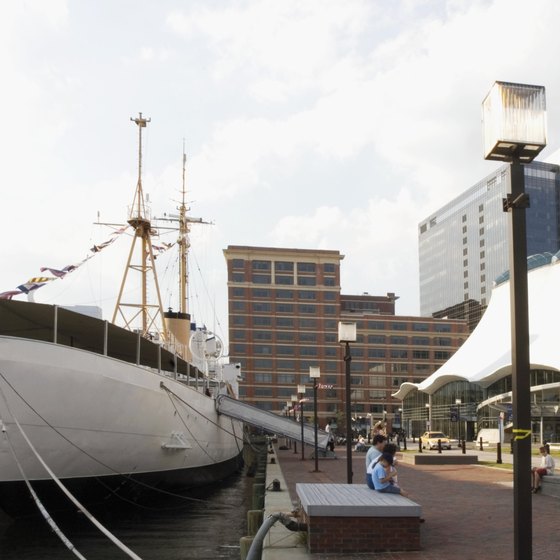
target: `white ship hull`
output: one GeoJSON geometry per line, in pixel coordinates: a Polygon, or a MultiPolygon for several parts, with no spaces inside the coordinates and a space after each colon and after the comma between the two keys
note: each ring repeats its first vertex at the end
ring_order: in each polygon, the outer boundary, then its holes
{"type": "Polygon", "coordinates": [[[110,480],[131,487],[129,474],[159,486],[188,488],[222,478],[234,470],[242,448],[242,424],[216,413],[214,398],[206,395],[203,390],[175,380],[172,374],[126,362],[101,354],[50,342],[0,336],[0,416],[5,432],[0,441],[0,506],[8,511],[15,505],[5,502],[12,499],[13,485],[23,489],[23,477],[18,467],[18,461],[26,477],[33,483],[50,480],[49,476],[25,440],[16,423],[16,419],[38,453],[57,476],[64,481],[110,480]]]}

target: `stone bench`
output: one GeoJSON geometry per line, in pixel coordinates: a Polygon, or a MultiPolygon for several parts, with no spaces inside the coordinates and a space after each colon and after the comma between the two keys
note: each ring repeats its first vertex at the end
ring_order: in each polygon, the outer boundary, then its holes
{"type": "Polygon", "coordinates": [[[552,475],[547,475],[541,478],[541,492],[542,494],[560,498],[560,475],[556,474],[552,475]]]}
{"type": "Polygon", "coordinates": [[[409,499],[399,495],[382,493],[370,489],[364,484],[338,484],[296,483],[296,492],[302,507],[305,521],[308,527],[307,541],[309,553],[346,553],[420,550],[420,532],[421,506],[409,499]]]}

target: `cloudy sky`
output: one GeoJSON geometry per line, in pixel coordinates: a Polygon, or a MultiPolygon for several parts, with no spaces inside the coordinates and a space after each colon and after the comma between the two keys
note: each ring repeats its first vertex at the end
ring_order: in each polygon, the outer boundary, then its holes
{"type": "MultiPolygon", "coordinates": [[[[398,314],[419,314],[417,227],[421,220],[498,167],[482,159],[481,102],[495,80],[539,84],[547,87],[549,142],[543,158],[559,149],[560,74],[558,70],[560,3],[553,0],[233,0],[96,0],[14,0],[0,4],[1,133],[0,146],[3,238],[1,248],[0,291],[9,290],[39,274],[41,266],[59,268],[83,259],[92,245],[106,240],[112,231],[93,222],[123,222],[137,181],[137,127],[129,120],[140,112],[152,119],[145,133],[144,186],[156,216],[174,209],[180,188],[183,140],[188,154],[187,185],[192,214],[215,223],[193,230],[192,312],[226,336],[227,320],[226,269],[222,251],[228,244],[340,250],[344,255],[341,289],[347,294],[396,292],[398,314]]],[[[101,305],[109,315],[119,286],[128,241],[124,236],[70,276],[36,291],[36,302],[101,305]]],[[[167,264],[161,284],[170,286],[173,262],[167,264]]]]}

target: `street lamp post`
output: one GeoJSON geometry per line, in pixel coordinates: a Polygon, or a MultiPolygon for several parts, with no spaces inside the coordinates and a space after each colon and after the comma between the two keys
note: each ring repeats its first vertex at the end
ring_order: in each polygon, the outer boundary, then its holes
{"type": "Polygon", "coordinates": [[[351,363],[350,342],[355,342],[357,338],[356,331],[356,322],[339,321],[338,326],[338,337],[340,343],[345,343],[345,353],[343,358],[345,363],[346,399],[346,437],[347,459],[347,483],[352,485],[352,479],[353,475],[352,468],[352,434],[351,411],[351,363]]]}
{"type": "Polygon", "coordinates": [[[529,205],[529,199],[525,192],[523,164],[531,162],[546,145],[546,111],[545,88],[540,86],[500,82],[495,82],[482,104],[484,135],[484,159],[510,162],[510,192],[503,201],[503,210],[509,213],[509,245],[511,328],[513,436],[514,470],[514,560],[530,560],[532,556],[532,505],[530,489],[531,477],[531,428],[529,330],[526,219],[525,210],[529,205]]]}
{"type": "Polygon", "coordinates": [[[305,460],[304,435],[304,400],[306,388],[304,384],[298,384],[297,389],[298,394],[301,395],[299,403],[300,405],[300,412],[301,434],[301,460],[305,460]]]}
{"type": "Polygon", "coordinates": [[[314,404],[314,451],[315,467],[313,472],[319,472],[318,463],[318,435],[317,398],[318,380],[320,376],[320,367],[316,366],[310,366],[309,371],[309,375],[312,380],[313,378],[314,404]]]}
{"type": "Polygon", "coordinates": [[[462,442],[461,433],[461,414],[460,414],[462,399],[458,398],[454,400],[457,407],[457,419],[458,427],[459,443],[460,448],[461,446],[461,440],[462,442]]]}
{"type": "MultiPolygon", "coordinates": [[[[291,400],[294,417],[294,422],[296,419],[296,405],[298,400],[298,396],[297,394],[293,394],[292,396],[291,394],[291,400]]],[[[297,454],[297,441],[294,437],[294,454],[297,454]]]]}

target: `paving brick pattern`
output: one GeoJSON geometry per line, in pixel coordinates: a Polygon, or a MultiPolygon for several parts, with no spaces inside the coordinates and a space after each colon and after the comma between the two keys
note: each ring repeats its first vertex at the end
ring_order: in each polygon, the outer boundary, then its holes
{"type": "MultiPolygon", "coordinates": [[[[400,485],[409,492],[411,499],[422,505],[422,514],[425,520],[421,527],[421,551],[341,555],[328,553],[314,553],[309,556],[311,560],[345,560],[369,558],[378,558],[382,560],[485,560],[512,560],[514,556],[513,545],[513,479],[511,471],[475,465],[412,465],[401,462],[398,466],[400,485]]],[[[346,448],[336,448],[337,459],[320,459],[318,473],[314,471],[314,459],[303,460],[290,449],[276,451],[280,466],[293,502],[298,503],[295,488],[296,482],[345,483],[347,478],[346,448]]],[[[532,496],[533,522],[533,560],[549,560],[560,557],[560,499],[538,494],[532,496]]],[[[363,453],[354,453],[353,458],[353,482],[362,484],[365,480],[365,461],[363,453]]]]}

